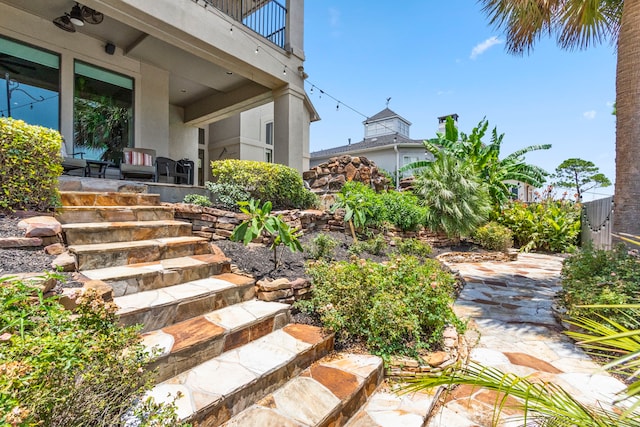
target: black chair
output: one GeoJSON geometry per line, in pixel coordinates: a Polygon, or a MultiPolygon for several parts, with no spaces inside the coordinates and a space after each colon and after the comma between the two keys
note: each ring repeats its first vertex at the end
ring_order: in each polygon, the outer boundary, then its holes
{"type": "Polygon", "coordinates": [[[177,184],[182,183],[186,183],[188,179],[188,173],[181,172],[178,167],[178,162],[172,159],[164,157],[156,157],[156,175],[159,182],[160,177],[165,176],[169,182],[177,184]]]}

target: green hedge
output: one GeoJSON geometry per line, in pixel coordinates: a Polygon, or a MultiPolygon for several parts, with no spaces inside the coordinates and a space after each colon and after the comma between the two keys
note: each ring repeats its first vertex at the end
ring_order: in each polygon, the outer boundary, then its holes
{"type": "Polygon", "coordinates": [[[10,210],[23,209],[47,210],[59,204],[59,195],[57,191],[58,178],[63,171],[60,153],[62,138],[58,131],[46,128],[27,124],[23,121],[10,118],[0,118],[0,209],[10,210]]]}
{"type": "Polygon", "coordinates": [[[289,208],[296,208],[301,209],[313,206],[316,202],[316,196],[305,188],[301,175],[294,169],[284,165],[253,161],[229,159],[211,162],[213,180],[217,183],[224,184],[232,184],[243,188],[250,193],[251,198],[258,199],[264,202],[271,201],[274,207],[278,209],[289,208]]]}

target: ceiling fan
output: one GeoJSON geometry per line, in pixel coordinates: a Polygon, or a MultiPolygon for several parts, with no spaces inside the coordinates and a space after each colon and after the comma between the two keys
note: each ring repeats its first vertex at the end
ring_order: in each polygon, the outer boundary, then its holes
{"type": "Polygon", "coordinates": [[[70,12],[58,17],[53,20],[54,25],[63,30],[71,33],[76,32],[76,27],[80,27],[85,25],[85,23],[94,24],[99,24],[103,21],[104,17],[103,13],[102,13],[83,5],[82,6],[77,2],[72,8],[70,12]]]}

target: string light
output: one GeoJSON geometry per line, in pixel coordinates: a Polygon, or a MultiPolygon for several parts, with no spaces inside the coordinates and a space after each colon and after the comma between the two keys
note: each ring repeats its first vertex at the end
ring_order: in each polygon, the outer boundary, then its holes
{"type": "Polygon", "coordinates": [[[287,73],[286,72],[286,64],[283,69],[283,75],[287,76],[286,75],[287,73]]]}
{"type": "Polygon", "coordinates": [[[339,111],[340,103],[339,101],[336,106],[336,111],[339,111]]]}
{"type": "Polygon", "coordinates": [[[256,56],[259,52],[259,46],[256,46],[255,52],[256,56]]]}
{"type": "Polygon", "coordinates": [[[230,28],[230,34],[233,34],[233,25],[231,25],[230,28]]]}

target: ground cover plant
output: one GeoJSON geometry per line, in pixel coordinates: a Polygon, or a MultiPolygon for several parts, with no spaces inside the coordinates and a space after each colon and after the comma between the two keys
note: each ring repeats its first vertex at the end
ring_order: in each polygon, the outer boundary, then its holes
{"type": "Polygon", "coordinates": [[[180,426],[173,406],[159,405],[145,399],[145,393],[153,385],[153,373],[144,369],[152,355],[145,351],[137,328],[118,326],[115,305],[103,301],[95,292],[87,291],[78,300],[79,305],[75,314],[62,308],[56,298],[45,298],[39,290],[25,281],[1,278],[0,286],[0,426],[32,426],[39,425],[56,427],[124,425],[125,420],[136,420],[138,426],[180,426]]]}
{"type": "Polygon", "coordinates": [[[354,340],[365,342],[370,352],[386,357],[393,354],[418,355],[420,351],[437,347],[444,327],[452,323],[461,330],[463,326],[451,309],[455,282],[451,274],[442,269],[438,261],[401,255],[391,259],[385,264],[359,259],[335,262],[317,261],[308,264],[307,272],[314,282],[314,291],[310,300],[296,302],[298,308],[307,313],[317,314],[328,329],[336,332],[338,342],[354,340]]]}

